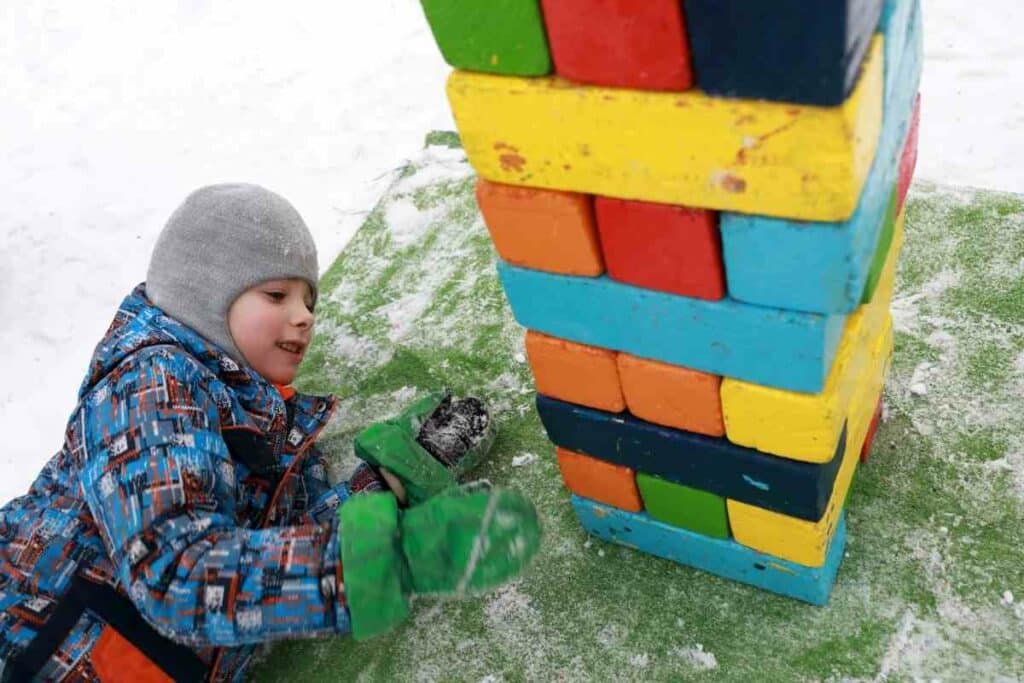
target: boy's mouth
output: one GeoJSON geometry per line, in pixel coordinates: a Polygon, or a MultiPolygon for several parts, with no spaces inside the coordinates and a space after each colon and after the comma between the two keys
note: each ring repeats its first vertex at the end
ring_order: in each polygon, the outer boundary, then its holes
{"type": "Polygon", "coordinates": [[[285,351],[297,355],[301,355],[305,348],[305,344],[297,342],[278,342],[275,346],[285,351]]]}

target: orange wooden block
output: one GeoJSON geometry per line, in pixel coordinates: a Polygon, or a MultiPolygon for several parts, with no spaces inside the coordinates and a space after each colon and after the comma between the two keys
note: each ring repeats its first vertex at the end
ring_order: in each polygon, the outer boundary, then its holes
{"type": "Polygon", "coordinates": [[[622,391],[630,413],[642,420],[687,431],[714,436],[723,436],[725,431],[720,395],[721,376],[643,358],[620,352],[617,362],[622,391]]]}
{"type": "Polygon", "coordinates": [[[568,489],[579,496],[634,513],[643,510],[643,504],[636,485],[635,472],[630,468],[610,463],[579,453],[561,448],[556,448],[558,463],[565,483],[568,489]]]}
{"type": "Polygon", "coordinates": [[[529,329],[526,335],[526,349],[538,393],[564,401],[611,412],[622,412],[626,406],[621,389],[616,361],[616,352],[572,342],[540,333],[529,329]]]}
{"type": "Polygon", "coordinates": [[[501,184],[479,179],[476,186],[477,202],[494,244],[502,259],[517,266],[557,273],[585,276],[597,276],[605,271],[594,216],[592,197],[585,194],[553,190],[545,190],[501,184]]]}

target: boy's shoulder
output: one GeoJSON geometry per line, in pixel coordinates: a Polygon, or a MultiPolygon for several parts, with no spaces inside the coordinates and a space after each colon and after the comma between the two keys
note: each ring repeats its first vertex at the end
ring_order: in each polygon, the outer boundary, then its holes
{"type": "Polygon", "coordinates": [[[160,343],[141,347],[127,354],[82,396],[82,402],[96,403],[105,400],[115,391],[119,392],[156,389],[164,391],[171,390],[179,399],[182,390],[192,394],[205,393],[216,394],[231,390],[218,377],[216,373],[182,346],[170,343],[160,343]]]}

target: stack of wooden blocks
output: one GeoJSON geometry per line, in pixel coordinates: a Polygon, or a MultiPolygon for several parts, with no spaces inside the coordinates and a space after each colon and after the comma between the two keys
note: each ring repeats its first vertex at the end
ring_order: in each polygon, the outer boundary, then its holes
{"type": "Polygon", "coordinates": [[[903,204],[915,161],[921,60],[921,11],[916,0],[421,0],[428,20],[452,72],[447,92],[467,156],[478,174],[477,200],[501,260],[497,266],[511,309],[527,331],[526,346],[538,393],[537,406],[582,526],[601,538],[815,604],[827,602],[845,547],[844,505],[858,461],[866,458],[881,411],[881,396],[894,342],[889,308],[904,219],[903,204]]]}

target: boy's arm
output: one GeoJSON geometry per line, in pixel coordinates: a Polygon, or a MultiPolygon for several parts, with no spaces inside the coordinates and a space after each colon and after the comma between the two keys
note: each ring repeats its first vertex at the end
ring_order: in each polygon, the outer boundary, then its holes
{"type": "Polygon", "coordinates": [[[76,461],[84,494],[119,578],[142,615],[160,632],[176,641],[196,646],[234,646],[292,636],[347,632],[351,625],[343,591],[336,519],[330,515],[321,523],[253,530],[236,527],[234,466],[220,433],[216,405],[195,380],[196,367],[175,355],[149,354],[119,378],[109,391],[97,390],[83,403],[77,426],[80,430],[76,461]]]}

